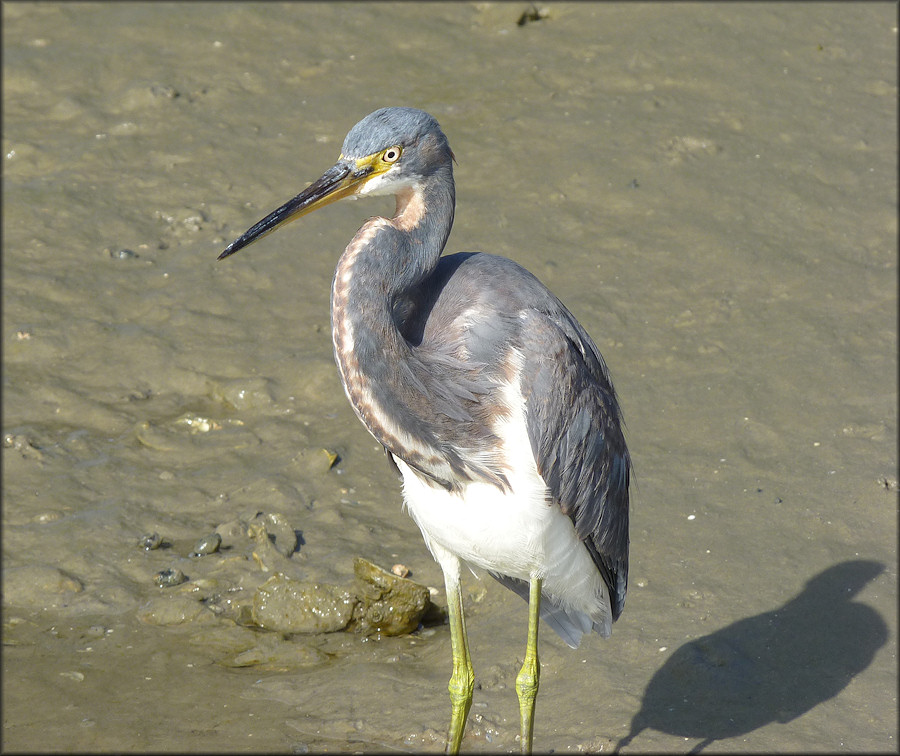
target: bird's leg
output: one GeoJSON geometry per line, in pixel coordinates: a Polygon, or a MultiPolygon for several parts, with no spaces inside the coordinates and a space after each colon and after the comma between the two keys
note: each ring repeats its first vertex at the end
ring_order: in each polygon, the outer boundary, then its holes
{"type": "Polygon", "coordinates": [[[523,754],[531,754],[535,703],[539,686],[540,668],[538,656],[538,626],[539,622],[542,580],[534,577],[530,582],[528,634],[525,658],[521,669],[516,678],[516,689],[519,701],[520,712],[521,746],[523,754]]]}
{"type": "Polygon", "coordinates": [[[445,571],[445,581],[450,625],[453,668],[452,675],[448,685],[451,701],[451,720],[447,746],[447,754],[458,754],[472,700],[474,687],[474,673],[470,658],[457,569],[456,577],[445,571]]]}

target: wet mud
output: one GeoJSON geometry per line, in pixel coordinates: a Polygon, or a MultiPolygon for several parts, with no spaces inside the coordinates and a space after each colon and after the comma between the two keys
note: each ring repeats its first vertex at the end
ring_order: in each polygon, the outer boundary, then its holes
{"type": "MultiPolygon", "coordinates": [[[[893,4],[125,3],[5,3],[3,13],[2,497],[3,615],[2,735],[4,751],[107,750],[346,752],[442,750],[449,713],[450,650],[441,574],[401,504],[399,481],[346,402],[331,355],[328,301],[332,271],[342,249],[366,216],[392,212],[391,199],[335,204],[223,262],[215,260],[226,244],[333,164],[347,129],[378,106],[411,104],[437,116],[457,157],[457,213],[448,251],[481,250],[509,256],[532,270],[570,307],[603,351],[619,392],[635,467],[629,596],[611,639],[587,638],[575,652],[545,630],[534,747],[541,751],[897,751],[897,19],[893,4]],[[385,574],[361,588],[355,558],[409,575],[415,610],[426,599],[438,608],[390,634],[383,630],[385,574]],[[359,632],[357,604],[382,605],[359,632]]],[[[497,583],[466,575],[463,585],[476,678],[475,700],[463,748],[471,753],[517,750],[515,680],[525,645],[526,605],[497,583]]]]}

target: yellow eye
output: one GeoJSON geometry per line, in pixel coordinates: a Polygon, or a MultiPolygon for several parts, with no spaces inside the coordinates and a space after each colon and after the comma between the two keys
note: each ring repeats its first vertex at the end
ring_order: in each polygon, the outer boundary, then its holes
{"type": "Polygon", "coordinates": [[[382,153],[382,159],[387,163],[394,163],[400,158],[402,151],[402,147],[398,146],[393,147],[389,148],[382,153]]]}

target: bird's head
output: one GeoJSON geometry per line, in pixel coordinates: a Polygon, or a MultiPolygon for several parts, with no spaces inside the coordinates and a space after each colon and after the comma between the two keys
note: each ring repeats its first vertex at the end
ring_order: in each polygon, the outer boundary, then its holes
{"type": "Polygon", "coordinates": [[[438,171],[447,171],[452,178],[452,154],[446,137],[435,119],[425,111],[404,107],[381,108],[368,115],[352,128],[345,139],[339,161],[302,192],[254,225],[234,241],[220,254],[219,259],[229,256],[287,223],[335,201],[349,196],[396,194],[421,184],[438,171]]]}

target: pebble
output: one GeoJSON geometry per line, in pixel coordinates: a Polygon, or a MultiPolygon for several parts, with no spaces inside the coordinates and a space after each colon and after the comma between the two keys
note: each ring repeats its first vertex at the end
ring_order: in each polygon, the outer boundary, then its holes
{"type": "Polygon", "coordinates": [[[200,540],[195,547],[194,551],[188,555],[192,558],[197,558],[217,552],[222,542],[222,538],[219,533],[215,532],[200,540]]]}
{"type": "Polygon", "coordinates": [[[151,533],[148,533],[141,536],[138,543],[140,547],[147,551],[159,549],[162,544],[162,538],[156,531],[151,533]]]}
{"type": "Polygon", "coordinates": [[[188,578],[185,575],[181,570],[177,569],[167,569],[160,572],[155,576],[154,581],[158,586],[163,588],[176,586],[186,582],[188,578]]]}

